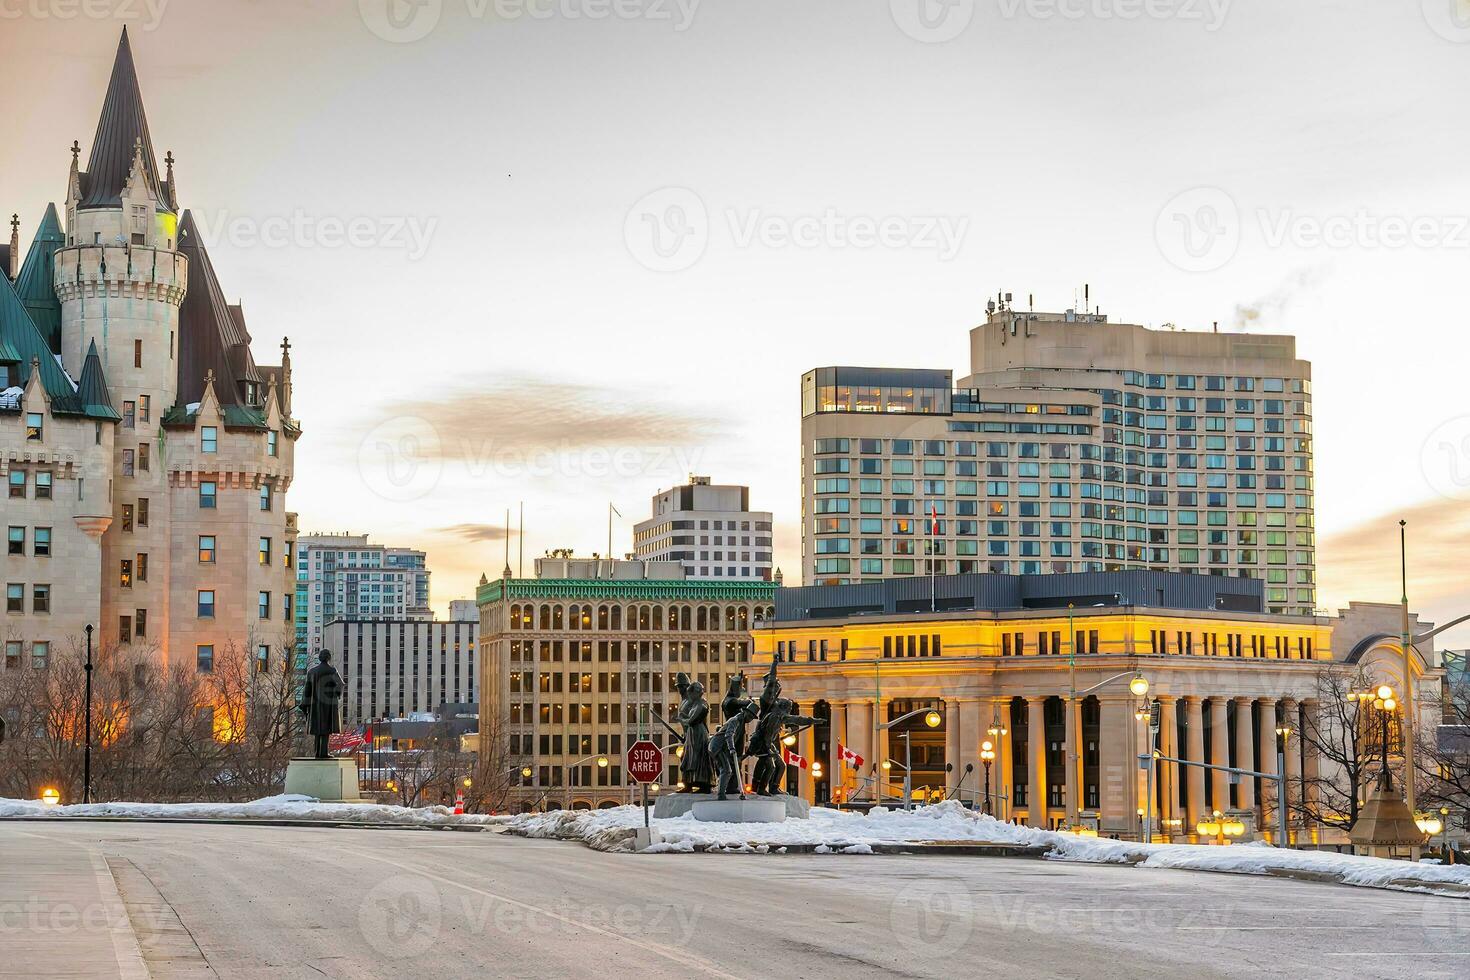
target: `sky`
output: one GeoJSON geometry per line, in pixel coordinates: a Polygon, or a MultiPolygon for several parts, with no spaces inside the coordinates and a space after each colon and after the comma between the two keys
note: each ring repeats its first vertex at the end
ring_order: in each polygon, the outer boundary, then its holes
{"type": "Polygon", "coordinates": [[[653,494],[696,473],[751,486],[753,506],[776,513],[776,558],[793,584],[799,573],[799,377],[827,363],[933,367],[967,373],[968,331],[984,318],[985,299],[1004,289],[1054,311],[1075,305],[1083,287],[1114,321],[1293,335],[1314,369],[1320,605],[1399,600],[1397,520],[1409,520],[1410,598],[1441,623],[1470,610],[1458,565],[1470,546],[1470,408],[1464,395],[1470,228],[1470,135],[1463,96],[1470,84],[1470,1],[1446,0],[620,0],[0,0],[0,210],[19,212],[27,239],[47,202],[62,200],[72,139],[88,149],[121,26],[128,25],[156,148],[173,150],[181,204],[194,210],[229,299],[243,303],[259,360],[276,364],[281,336],[291,336],[301,437],[288,501],[306,531],[351,531],[428,551],[439,610],[505,564],[506,513],[525,509],[525,542],[512,534],[511,565],[559,547],[606,552],[609,503],[617,507],[612,549],[623,554],[653,494]]]}

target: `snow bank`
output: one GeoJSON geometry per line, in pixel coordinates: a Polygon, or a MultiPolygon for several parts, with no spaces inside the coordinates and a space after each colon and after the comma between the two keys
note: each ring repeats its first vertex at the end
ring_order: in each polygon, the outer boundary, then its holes
{"type": "MultiPolygon", "coordinates": [[[[908,812],[876,807],[868,815],[813,807],[810,820],[791,819],[781,823],[735,824],[695,821],[691,815],[651,821],[663,840],[644,853],[764,853],[793,845],[812,846],[818,854],[873,854],[875,844],[956,842],[1046,846],[1049,860],[1259,875],[1297,875],[1345,884],[1470,898],[1470,867],[1396,861],[1322,851],[1284,850],[1260,843],[1225,846],[1173,844],[1145,844],[1035,829],[1002,822],[950,801],[908,812]]],[[[593,811],[558,811],[509,817],[507,831],[524,836],[573,840],[603,851],[633,851],[636,828],[643,825],[643,812],[636,806],[593,811]]]]}
{"type": "Polygon", "coordinates": [[[167,804],[122,802],[47,806],[40,801],[0,799],[0,817],[129,817],[138,819],[241,820],[299,820],[344,823],[391,824],[410,826],[457,826],[490,825],[507,822],[509,817],[467,814],[454,815],[451,808],[440,806],[413,808],[367,803],[322,803],[310,797],[298,795],[279,795],[243,803],[183,803],[167,804]]]}
{"type": "MultiPolygon", "coordinates": [[[[697,821],[690,815],[651,821],[667,845],[689,844],[691,848],[666,846],[663,850],[720,849],[745,845],[824,845],[833,850],[866,846],[848,853],[871,853],[872,843],[962,842],[1030,845],[1051,843],[1049,833],[1006,823],[974,812],[953,801],[906,811],[877,807],[866,814],[814,807],[809,820],[791,819],[781,823],[725,823],[697,821]]],[[[632,851],[636,830],[644,821],[640,807],[625,806],[596,811],[553,811],[542,814],[523,814],[510,818],[508,831],[529,837],[577,840],[599,850],[632,851]]]]}

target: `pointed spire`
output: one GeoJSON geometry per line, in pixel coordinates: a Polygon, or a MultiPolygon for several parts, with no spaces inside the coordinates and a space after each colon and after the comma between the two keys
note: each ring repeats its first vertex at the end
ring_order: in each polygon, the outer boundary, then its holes
{"type": "Polygon", "coordinates": [[[56,207],[51,203],[47,208],[28,252],[15,278],[15,290],[53,353],[60,353],[61,315],[60,305],[54,290],[54,257],[65,241],[56,207]]]}
{"type": "Polygon", "coordinates": [[[96,418],[101,417],[117,418],[118,416],[111,402],[103,369],[96,345],[95,338],[90,343],[78,384],[77,397],[86,415],[96,418]]]}
{"type": "Polygon", "coordinates": [[[86,193],[79,205],[81,209],[121,207],[120,195],[126,184],[136,158],[141,160],[147,187],[153,197],[162,203],[163,197],[158,180],[156,162],[126,28],[123,29],[112,73],[89,158],[86,193]]]}
{"type": "Polygon", "coordinates": [[[171,210],[177,212],[178,208],[177,191],[173,166],[175,161],[172,151],[168,149],[165,156],[165,180],[164,187],[166,194],[166,200],[171,210]]]}

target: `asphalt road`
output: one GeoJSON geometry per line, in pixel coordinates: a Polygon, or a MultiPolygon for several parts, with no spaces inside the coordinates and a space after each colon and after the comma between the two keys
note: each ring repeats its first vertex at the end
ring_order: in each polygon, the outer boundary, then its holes
{"type": "Polygon", "coordinates": [[[1388,977],[1465,976],[1470,970],[1470,901],[1276,879],[994,858],[806,855],[608,855],[566,843],[526,840],[497,834],[201,825],[0,822],[0,975],[115,977],[648,977],[952,977],[1321,976],[1388,977]]]}

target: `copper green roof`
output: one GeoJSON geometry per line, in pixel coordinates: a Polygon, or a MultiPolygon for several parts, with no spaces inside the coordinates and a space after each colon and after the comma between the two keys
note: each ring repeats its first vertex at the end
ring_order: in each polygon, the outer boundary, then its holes
{"type": "Polygon", "coordinates": [[[85,359],[76,394],[84,412],[89,418],[120,420],[120,416],[112,406],[96,345],[95,339],[90,342],[88,353],[85,359]]]}
{"type": "Polygon", "coordinates": [[[618,579],[513,579],[492,580],[478,587],[475,601],[480,604],[519,598],[542,599],[564,598],[617,599],[773,601],[777,586],[772,582],[756,581],[717,582],[713,581],[618,579]]]}
{"type": "Polygon", "coordinates": [[[61,307],[54,290],[54,254],[65,242],[55,205],[49,204],[15,282],[15,289],[31,318],[54,353],[60,353],[61,335],[61,307]]]}
{"type": "Polygon", "coordinates": [[[39,365],[42,384],[50,400],[52,413],[58,415],[77,415],[116,421],[118,416],[105,399],[106,385],[100,362],[89,356],[90,368],[93,376],[88,382],[93,393],[99,384],[103,393],[103,402],[90,404],[82,398],[35,325],[10,282],[0,276],[0,358],[17,366],[18,386],[24,387],[28,384],[33,362],[39,365]]]}
{"type": "Polygon", "coordinates": [[[103,105],[83,181],[82,196],[78,209],[116,208],[121,206],[121,195],[130,173],[137,143],[141,142],[147,182],[162,209],[169,206],[161,184],[127,32],[125,27],[121,36],[107,93],[103,105]]]}

